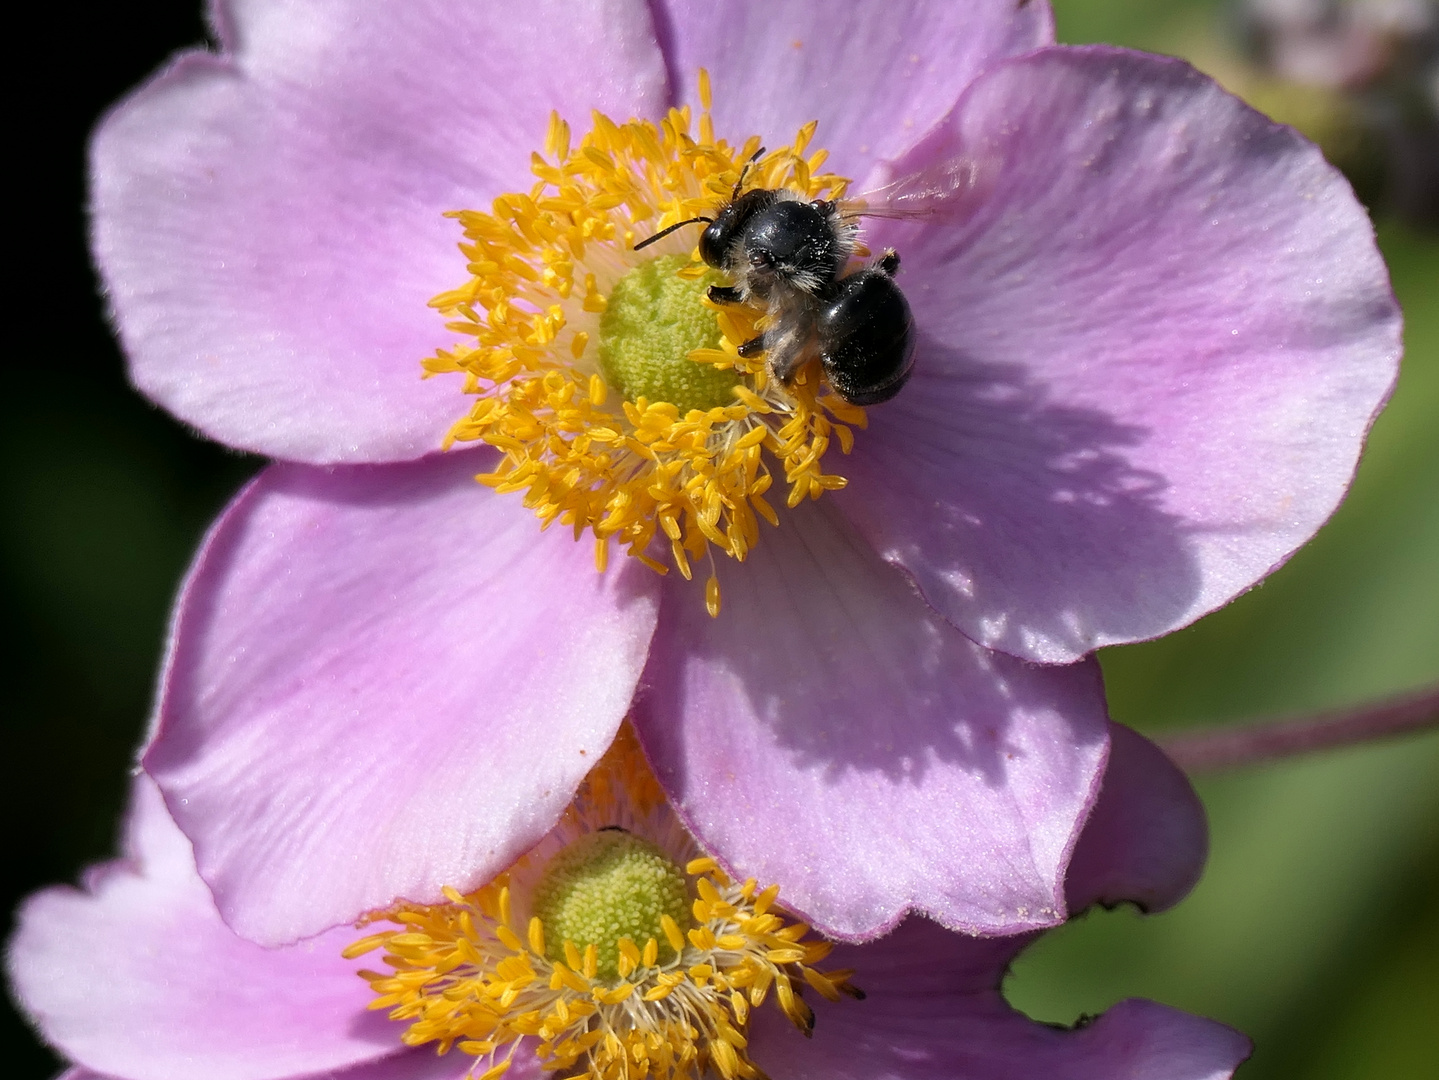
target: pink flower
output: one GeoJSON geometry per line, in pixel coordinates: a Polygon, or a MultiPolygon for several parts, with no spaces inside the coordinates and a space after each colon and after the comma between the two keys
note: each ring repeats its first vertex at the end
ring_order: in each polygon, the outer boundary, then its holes
{"type": "MultiPolygon", "coordinates": [[[[343,1075],[360,1080],[410,1080],[478,1075],[494,1059],[509,1061],[509,1077],[540,1077],[535,1040],[505,1044],[493,1053],[463,1043],[438,1056],[435,1043],[413,1036],[403,1044],[406,1027],[369,1008],[375,996],[342,951],[375,928],[338,927],[299,944],[267,950],[227,929],[196,871],[190,846],[168,815],[153,783],[142,776],[134,791],[124,858],[90,871],[84,889],[54,888],[34,896],[23,906],[8,960],[17,997],[47,1040],[77,1066],[67,1077],[127,1080],[256,1080],[343,1075]]],[[[1036,934],[1000,939],[967,938],[914,917],[881,941],[835,948],[822,966],[851,969],[865,999],[829,1001],[812,989],[792,1008],[814,1035],[803,1039],[769,994],[737,1021],[744,1058],[776,1080],[821,1077],[837,1080],[915,1080],[959,1075],[973,1080],[1221,1080],[1249,1054],[1247,1040],[1226,1027],[1141,1000],[1124,1001],[1088,1025],[1066,1032],[1032,1022],[1006,1005],[999,988],[1009,962],[1036,934]]],[[[1203,813],[1183,777],[1152,745],[1118,728],[1106,788],[1075,854],[1066,888],[1073,908],[1128,898],[1156,910],[1179,900],[1197,877],[1204,853],[1203,813]]],[[[404,929],[410,940],[392,951],[421,948],[432,919],[417,917],[404,929]]],[[[560,1074],[602,1075],[583,1057],[560,1074]]],[[[469,931],[482,952],[496,939],[469,931]]],[[[525,904],[512,875],[515,911],[525,904]]],[[[543,964],[543,948],[528,959],[543,964]]]]}
{"type": "MultiPolygon", "coordinates": [[[[872,3],[846,9],[803,3],[374,3],[233,1],[214,11],[221,54],[186,53],[111,113],[94,141],[95,248],[138,386],[213,438],[276,458],[215,525],[182,591],[146,764],[229,924],[254,941],[290,942],[405,896],[423,901],[488,880],[546,833],[627,714],[684,822],[721,861],[783,884],[789,902],[829,936],[862,941],[918,911],[953,929],[1002,935],[1065,918],[1064,871],[1103,771],[1109,739],[1094,647],[1172,631],[1249,588],[1314,533],[1341,498],[1399,359],[1399,318],[1365,214],[1315,149],[1174,60],[1107,48],[1055,48],[1045,3],[872,3]],[[862,417],[805,381],[732,422],[761,447],[719,439],[739,471],[677,494],[673,478],[572,483],[618,461],[651,470],[637,417],[595,398],[589,357],[606,268],[632,266],[630,241],[727,194],[752,133],[779,147],[755,174],[802,192],[823,188],[818,158],[782,146],[813,119],[830,168],[865,189],[948,194],[927,220],[866,219],[867,245],[898,248],[918,344],[915,374],[899,396],[862,417]],[[686,145],[673,115],[664,129],[599,125],[584,148],[552,117],[664,118],[704,69],[714,83],[713,121],[686,145]],[[725,610],[711,619],[701,587],[619,556],[599,575],[568,523],[679,570],[718,551],[725,610]],[[531,193],[537,174],[594,185],[574,213],[531,193]],[[664,138],[673,198],[634,163],[664,138]],[[616,175],[642,193],[643,212],[602,199],[616,175]],[[769,481],[799,504],[761,523],[769,481]],[[436,454],[447,432],[499,447],[436,454]],[[572,515],[543,534],[521,496],[543,514],[572,515]],[[450,331],[425,302],[443,290],[450,331]]],[[[704,357],[765,390],[727,336],[704,357]]],[[[696,238],[684,229],[662,242],[681,262],[696,238]]]]}

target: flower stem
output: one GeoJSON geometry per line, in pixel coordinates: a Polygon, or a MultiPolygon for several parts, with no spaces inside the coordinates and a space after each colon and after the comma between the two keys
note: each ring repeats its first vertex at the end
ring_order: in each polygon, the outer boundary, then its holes
{"type": "Polygon", "coordinates": [[[1299,755],[1325,749],[1353,745],[1439,725],[1439,685],[1433,685],[1414,692],[1353,707],[1288,718],[1182,733],[1158,740],[1171,759],[1188,772],[1216,771],[1299,755]]]}

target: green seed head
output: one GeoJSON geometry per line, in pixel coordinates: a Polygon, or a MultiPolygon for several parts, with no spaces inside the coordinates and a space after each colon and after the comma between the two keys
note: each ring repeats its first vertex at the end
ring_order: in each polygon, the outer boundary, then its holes
{"type": "Polygon", "coordinates": [[[707,287],[719,281],[713,271],[698,279],[685,279],[675,272],[691,263],[687,256],[666,256],[647,261],[625,274],[613,289],[600,322],[598,357],[605,379],[630,402],[642,396],[653,402],[668,402],[678,407],[681,417],[692,409],[704,410],[733,403],[732,388],[738,383],[734,371],[690,360],[687,355],[696,348],[719,349],[721,337],[714,310],[702,303],[707,287]]]}
{"type": "Polygon", "coordinates": [[[564,960],[564,942],[572,942],[581,952],[592,943],[598,950],[598,976],[610,980],[618,977],[618,941],[626,937],[642,949],[651,937],[659,943],[661,960],[675,956],[662,929],[662,916],[669,915],[683,929],[689,925],[690,902],[684,872],[651,843],[620,829],[607,829],[585,835],[564,849],[548,866],[536,890],[533,911],[544,926],[547,953],[552,960],[564,960]]]}

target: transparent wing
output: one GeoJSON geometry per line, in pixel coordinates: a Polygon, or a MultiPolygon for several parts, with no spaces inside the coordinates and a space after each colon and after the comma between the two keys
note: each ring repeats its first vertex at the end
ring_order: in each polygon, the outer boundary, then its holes
{"type": "Polygon", "coordinates": [[[956,223],[968,217],[983,187],[980,164],[967,157],[954,156],[942,159],[925,168],[843,200],[840,204],[841,215],[846,218],[929,219],[944,223],[956,223]]]}

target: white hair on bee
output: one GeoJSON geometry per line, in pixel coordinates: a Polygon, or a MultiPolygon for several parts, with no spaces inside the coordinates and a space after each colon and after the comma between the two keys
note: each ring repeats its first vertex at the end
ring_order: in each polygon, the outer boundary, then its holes
{"type": "Polygon", "coordinates": [[[698,216],[672,225],[635,245],[637,251],[688,225],[704,222],[698,251],[704,263],[728,275],[733,284],[710,286],[707,297],[717,305],[741,305],[764,311],[768,324],[760,335],[738,347],[742,357],[764,356],[771,374],[782,387],[790,387],[802,368],[817,360],[832,391],[851,405],[878,404],[896,395],[910,375],[914,353],[913,321],[908,302],[894,281],[900,257],[890,250],[872,266],[851,268],[859,240],[859,219],[872,211],[834,199],[809,198],[794,189],[755,187],[742,192],[745,166],[730,198],[713,216],[698,216]]]}

